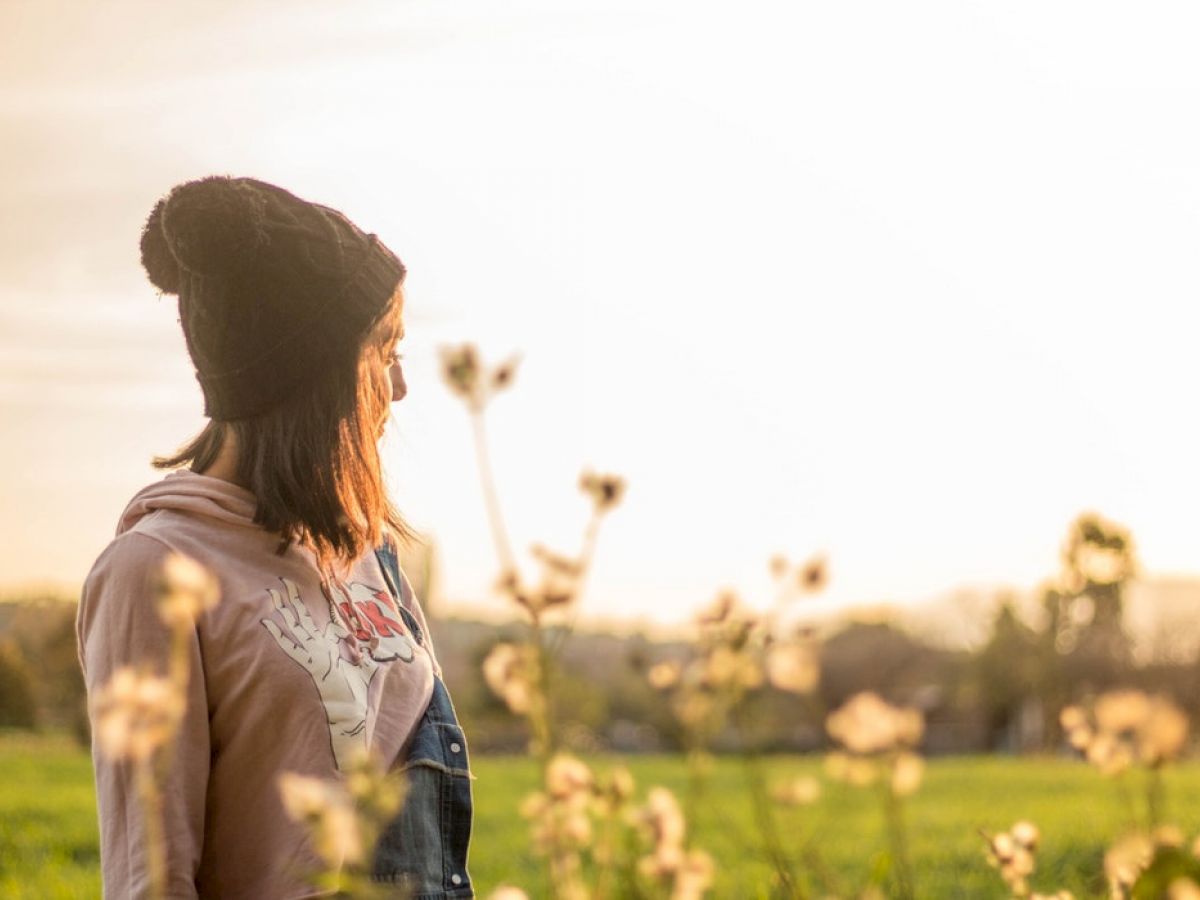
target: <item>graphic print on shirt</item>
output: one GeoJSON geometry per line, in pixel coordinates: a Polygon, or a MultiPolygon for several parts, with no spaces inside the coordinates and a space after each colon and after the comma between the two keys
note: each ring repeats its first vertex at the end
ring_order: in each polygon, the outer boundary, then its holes
{"type": "Polygon", "coordinates": [[[292,580],[280,578],[287,599],[278,589],[267,589],[274,607],[285,627],[281,628],[273,618],[260,620],[282,650],[310,674],[326,711],[334,759],[339,770],[346,771],[356,752],[368,748],[372,728],[370,723],[369,694],[371,684],[380,667],[398,660],[409,663],[414,657],[413,646],[391,607],[389,594],[357,582],[336,587],[342,598],[336,605],[328,595],[329,623],[323,628],[317,625],[292,580]]]}

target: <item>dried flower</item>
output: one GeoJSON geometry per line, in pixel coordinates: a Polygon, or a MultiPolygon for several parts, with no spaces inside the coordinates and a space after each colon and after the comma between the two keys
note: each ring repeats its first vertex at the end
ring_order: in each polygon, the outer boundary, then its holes
{"type": "Polygon", "coordinates": [[[753,689],[761,686],[763,682],[762,668],[753,656],[743,650],[736,650],[726,646],[717,646],[711,651],[706,660],[703,679],[706,685],[716,688],[753,689]]]}
{"type": "Polygon", "coordinates": [[[647,679],[650,685],[657,690],[666,690],[675,686],[680,681],[681,667],[677,662],[668,661],[658,663],[652,666],[647,673],[647,679]]]}
{"type": "Polygon", "coordinates": [[[778,689],[799,694],[807,694],[815,690],[820,677],[819,650],[815,641],[806,637],[798,637],[791,640],[772,644],[767,650],[766,659],[766,668],[767,676],[771,684],[778,689]]]}
{"type": "Polygon", "coordinates": [[[186,701],[170,680],[128,667],[122,667],[116,671],[97,695],[94,702],[97,741],[100,748],[110,758],[146,761],[172,738],[186,709],[186,701]]]}
{"type": "Polygon", "coordinates": [[[481,409],[485,400],[481,376],[481,367],[476,347],[471,344],[464,344],[457,347],[442,347],[440,351],[443,379],[452,392],[467,402],[468,406],[474,410],[481,409]]]}
{"type": "Polygon", "coordinates": [[[715,868],[712,858],[702,850],[691,850],[683,859],[676,872],[670,900],[699,900],[712,885],[715,868]]]}
{"type": "Polygon", "coordinates": [[[1040,839],[1040,832],[1035,824],[1027,820],[1022,820],[1014,824],[1010,832],[1013,840],[1017,845],[1031,851],[1035,851],[1040,839]]]}
{"type": "Polygon", "coordinates": [[[532,707],[537,662],[530,648],[506,643],[501,643],[494,646],[483,663],[484,678],[490,689],[505,702],[512,711],[519,714],[528,712],[532,707]]]}
{"type": "Polygon", "coordinates": [[[1177,758],[1186,748],[1189,726],[1186,715],[1168,698],[1157,696],[1152,697],[1135,690],[1122,690],[1105,693],[1094,704],[1094,728],[1083,709],[1077,706],[1067,706],[1059,716],[1070,745],[1084,753],[1088,761],[1107,775],[1118,775],[1136,762],[1149,767],[1156,767],[1177,758]]]}
{"type": "Polygon", "coordinates": [[[284,771],[279,777],[278,783],[285,810],[292,819],[309,825],[315,851],[327,865],[337,867],[345,863],[361,862],[363,858],[363,842],[360,822],[349,796],[343,786],[337,783],[284,771]]]}
{"type": "Polygon", "coordinates": [[[1106,853],[1104,859],[1104,870],[1114,892],[1128,890],[1151,862],[1154,852],[1154,844],[1148,835],[1138,833],[1125,836],[1116,842],[1106,853]]]}
{"type": "Polygon", "coordinates": [[[806,593],[817,593],[824,589],[829,579],[827,559],[823,556],[814,556],[797,570],[797,586],[806,593]]]}
{"type": "Polygon", "coordinates": [[[171,553],[164,560],[158,586],[159,592],[158,609],[160,617],[168,626],[174,629],[190,627],[202,612],[215,606],[219,598],[219,588],[216,578],[195,560],[178,553],[171,553]]]}
{"type": "Polygon", "coordinates": [[[491,389],[493,393],[510,387],[515,377],[516,370],[520,359],[519,356],[514,356],[504,362],[499,364],[492,369],[489,379],[491,389]]]}
{"type": "Polygon", "coordinates": [[[585,471],[581,476],[579,484],[581,490],[591,497],[596,514],[602,514],[614,508],[621,501],[626,489],[626,483],[624,479],[615,475],[607,474],[603,475],[585,471]]]}
{"type": "Polygon", "coordinates": [[[545,777],[546,787],[549,796],[557,800],[563,800],[578,794],[585,794],[590,791],[594,781],[592,773],[586,764],[571,755],[559,753],[547,765],[545,777]]]}
{"type": "Polygon", "coordinates": [[[923,734],[923,718],[918,710],[893,707],[871,691],[856,695],[828,717],[826,727],[831,736],[853,753],[870,754],[899,748],[917,746],[923,734]]]}
{"type": "Polygon", "coordinates": [[[914,794],[918,789],[921,783],[924,771],[924,761],[918,756],[912,753],[902,753],[895,758],[892,765],[892,774],[891,783],[892,791],[898,796],[908,796],[914,794]]]}
{"type": "Polygon", "coordinates": [[[1200,900],[1200,885],[1190,877],[1180,876],[1170,882],[1167,889],[1167,900],[1200,900]]]}
{"type": "Polygon", "coordinates": [[[1014,896],[1023,897],[1029,894],[1027,879],[1034,872],[1036,847],[1040,834],[1034,824],[1025,819],[1014,825],[1010,831],[990,836],[984,835],[988,843],[987,854],[988,863],[996,868],[1014,896]]]}
{"type": "Polygon", "coordinates": [[[809,776],[799,776],[774,789],[773,796],[776,801],[787,806],[804,806],[813,804],[818,800],[821,790],[820,782],[816,778],[809,776]]]}

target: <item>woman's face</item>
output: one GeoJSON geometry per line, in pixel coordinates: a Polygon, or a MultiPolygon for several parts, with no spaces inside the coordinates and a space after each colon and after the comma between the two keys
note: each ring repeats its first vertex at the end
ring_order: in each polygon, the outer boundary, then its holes
{"type": "Polygon", "coordinates": [[[368,339],[367,345],[381,350],[391,390],[391,402],[396,402],[406,397],[407,389],[401,365],[402,355],[399,348],[404,335],[403,313],[404,299],[403,287],[399,287],[393,301],[395,310],[384,316],[368,339]]]}

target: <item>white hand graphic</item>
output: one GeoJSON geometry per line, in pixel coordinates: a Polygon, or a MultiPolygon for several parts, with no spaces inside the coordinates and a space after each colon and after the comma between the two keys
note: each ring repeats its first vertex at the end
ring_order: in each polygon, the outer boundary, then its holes
{"type": "Polygon", "coordinates": [[[356,751],[367,747],[368,690],[379,665],[368,653],[353,653],[358,662],[349,662],[341,656],[341,643],[352,634],[342,623],[333,604],[329,601],[330,624],[320,630],[299,595],[296,585],[288,579],[280,578],[287,593],[287,603],[276,589],[268,592],[289,633],[285,635],[273,619],[260,620],[282,649],[312,676],[327,714],[333,751],[338,769],[345,772],[356,751]]]}

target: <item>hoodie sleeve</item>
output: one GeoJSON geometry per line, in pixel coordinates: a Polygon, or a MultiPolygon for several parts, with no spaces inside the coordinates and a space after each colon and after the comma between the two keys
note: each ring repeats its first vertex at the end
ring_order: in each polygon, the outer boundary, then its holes
{"type": "MultiPolygon", "coordinates": [[[[152,538],[132,531],[115,539],[97,561],[85,583],[76,622],[79,652],[90,702],[121,666],[149,667],[157,674],[165,674],[170,635],[157,614],[155,579],[169,548],[152,538]]],[[[210,753],[209,722],[199,637],[194,629],[189,647],[189,675],[186,712],[170,757],[173,763],[161,782],[164,832],[167,851],[167,896],[171,898],[197,898],[196,877],[201,857],[210,753]]],[[[101,868],[106,897],[141,898],[151,893],[145,855],[145,817],[139,801],[132,764],[111,760],[100,751],[95,738],[96,722],[92,715],[92,747],[100,827],[101,868]]]]}

